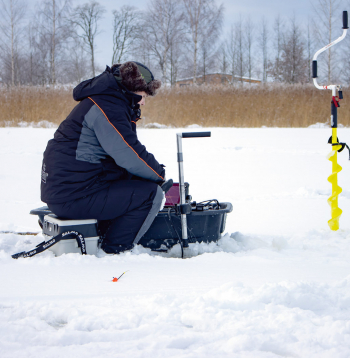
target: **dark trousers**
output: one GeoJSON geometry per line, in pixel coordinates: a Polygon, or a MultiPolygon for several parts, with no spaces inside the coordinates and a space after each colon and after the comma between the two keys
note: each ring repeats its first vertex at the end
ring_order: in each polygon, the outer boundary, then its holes
{"type": "Polygon", "coordinates": [[[117,253],[132,248],[133,244],[138,242],[150,226],[159,211],[163,197],[163,192],[157,184],[147,181],[127,180],[113,182],[109,187],[98,192],[75,200],[69,201],[63,204],[48,204],[51,211],[61,218],[70,219],[98,219],[100,234],[103,239],[101,248],[108,253],[117,253]]]}

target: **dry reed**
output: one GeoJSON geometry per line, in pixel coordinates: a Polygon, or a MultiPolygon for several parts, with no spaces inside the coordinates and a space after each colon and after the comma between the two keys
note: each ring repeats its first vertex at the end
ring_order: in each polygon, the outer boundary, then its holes
{"type": "MultiPolygon", "coordinates": [[[[271,84],[267,85],[254,85],[250,87],[208,86],[172,88],[163,88],[156,97],[146,99],[146,106],[142,108],[143,121],[140,122],[141,126],[155,122],[169,126],[180,127],[196,124],[203,126],[242,127],[306,127],[315,123],[324,123],[329,121],[330,111],[331,92],[317,90],[311,85],[282,85],[271,84]]],[[[57,124],[64,120],[76,103],[72,98],[72,88],[18,87],[8,88],[2,87],[0,91],[0,126],[16,126],[25,123],[37,123],[45,120],[57,124]]],[[[347,105],[350,92],[346,87],[339,114],[339,123],[350,126],[350,109],[347,105]]]]}
{"type": "MultiPolygon", "coordinates": [[[[183,127],[193,124],[204,126],[239,127],[306,127],[313,124],[329,122],[330,114],[331,92],[317,90],[313,85],[286,85],[271,84],[267,85],[254,85],[250,87],[246,86],[242,88],[226,86],[211,87],[207,86],[165,89],[154,98],[148,99],[148,104],[143,112],[147,123],[156,122],[163,124],[183,127]]],[[[350,95],[349,89],[344,89],[344,96],[339,113],[339,122],[346,126],[350,126],[350,113],[348,94],[350,95]]]]}
{"type": "Polygon", "coordinates": [[[0,126],[16,126],[19,124],[31,123],[35,124],[43,121],[47,121],[56,124],[61,123],[77,103],[72,99],[72,88],[66,87],[57,88],[30,86],[22,86],[18,87],[4,87],[0,88],[0,126]]]}

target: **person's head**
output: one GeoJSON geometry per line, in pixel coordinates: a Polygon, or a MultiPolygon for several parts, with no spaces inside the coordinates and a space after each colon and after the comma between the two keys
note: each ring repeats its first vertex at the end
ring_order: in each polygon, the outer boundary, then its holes
{"type": "Polygon", "coordinates": [[[112,66],[111,70],[113,74],[117,81],[121,82],[128,90],[142,96],[143,97],[139,104],[144,106],[145,102],[145,98],[148,96],[152,96],[156,95],[156,91],[161,87],[161,82],[155,79],[151,71],[144,65],[138,62],[134,61],[130,61],[122,64],[116,64],[112,66]]]}

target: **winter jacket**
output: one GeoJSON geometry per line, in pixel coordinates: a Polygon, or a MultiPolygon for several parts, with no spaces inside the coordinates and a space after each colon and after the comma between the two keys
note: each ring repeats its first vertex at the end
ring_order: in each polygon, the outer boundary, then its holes
{"type": "Polygon", "coordinates": [[[41,179],[41,201],[48,203],[62,203],[94,193],[109,186],[112,181],[129,179],[134,176],[160,183],[164,181],[165,170],[138,140],[136,132],[136,123],[139,112],[137,103],[143,98],[131,92],[118,83],[107,66],[106,70],[100,75],[79,84],[73,91],[73,98],[80,102],[61,124],[48,144],[44,154],[41,179]]]}

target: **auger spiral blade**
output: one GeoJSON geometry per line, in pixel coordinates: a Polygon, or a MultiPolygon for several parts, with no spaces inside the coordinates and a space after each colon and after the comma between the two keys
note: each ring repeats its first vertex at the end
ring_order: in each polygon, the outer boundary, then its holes
{"type": "Polygon", "coordinates": [[[331,219],[327,222],[331,230],[335,231],[339,229],[339,219],[343,211],[338,207],[338,195],[342,192],[342,188],[338,184],[338,173],[343,169],[337,162],[337,151],[341,148],[340,144],[339,146],[333,146],[333,150],[331,152],[328,156],[328,158],[332,163],[332,174],[328,177],[328,181],[332,184],[332,195],[328,198],[328,202],[331,208],[331,219]]]}

